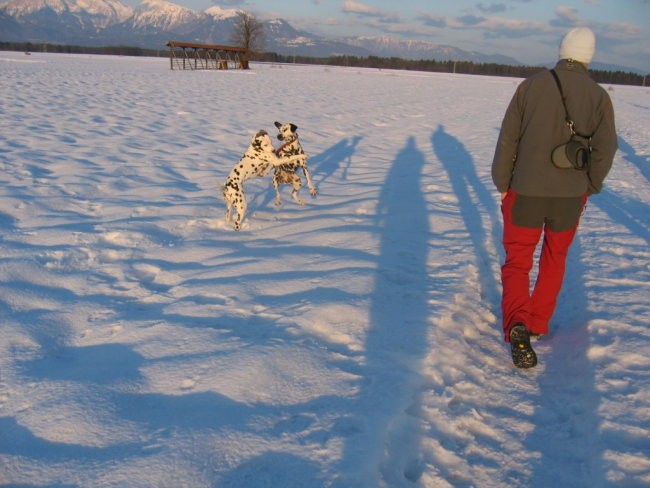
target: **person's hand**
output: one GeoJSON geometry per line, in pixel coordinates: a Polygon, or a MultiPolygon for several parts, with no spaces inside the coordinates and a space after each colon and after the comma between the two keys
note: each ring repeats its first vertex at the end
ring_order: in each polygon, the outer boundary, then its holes
{"type": "Polygon", "coordinates": [[[502,192],[501,195],[501,201],[502,201],[506,198],[507,194],[507,192],[502,192]]]}

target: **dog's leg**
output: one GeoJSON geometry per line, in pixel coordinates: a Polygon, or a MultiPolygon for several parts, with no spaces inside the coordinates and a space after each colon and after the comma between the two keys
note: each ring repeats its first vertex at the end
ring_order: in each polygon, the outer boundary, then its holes
{"type": "Polygon", "coordinates": [[[298,197],[298,192],[302,186],[302,181],[298,175],[294,173],[292,177],[292,179],[291,183],[293,187],[292,193],[291,194],[292,198],[296,201],[297,204],[302,206],[306,203],[298,197]]]}
{"type": "Polygon", "coordinates": [[[307,181],[307,183],[310,193],[313,197],[317,195],[317,191],[311,179],[310,174],[308,167],[305,164],[302,168],[307,181]]]}
{"type": "Polygon", "coordinates": [[[230,196],[225,186],[222,192],[224,200],[226,204],[226,210],[225,219],[228,223],[230,221],[231,217],[232,202],[230,196]]]}
{"type": "Polygon", "coordinates": [[[237,211],[237,215],[235,216],[234,223],[235,230],[240,230],[243,221],[247,210],[247,201],[242,193],[235,203],[235,207],[237,211]]]}
{"type": "Polygon", "coordinates": [[[273,174],[272,183],[276,194],[275,203],[276,207],[282,204],[281,194],[280,194],[278,178],[278,174],[277,172],[273,174]]]}

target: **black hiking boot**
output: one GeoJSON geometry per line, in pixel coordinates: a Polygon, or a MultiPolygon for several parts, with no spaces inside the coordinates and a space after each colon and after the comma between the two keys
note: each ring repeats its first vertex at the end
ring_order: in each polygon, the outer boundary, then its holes
{"type": "Polygon", "coordinates": [[[537,356],[530,344],[530,334],[526,327],[523,323],[517,323],[512,328],[510,332],[510,338],[512,357],[514,365],[519,368],[526,369],[536,366],[537,362],[537,356]]]}

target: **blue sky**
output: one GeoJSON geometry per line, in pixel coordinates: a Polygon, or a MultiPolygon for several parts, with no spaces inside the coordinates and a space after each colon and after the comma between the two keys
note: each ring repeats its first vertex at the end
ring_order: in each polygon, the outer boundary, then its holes
{"type": "MultiPolygon", "coordinates": [[[[400,2],[392,0],[176,0],[172,2],[196,10],[204,10],[215,5],[225,8],[241,8],[254,13],[260,18],[280,17],[288,21],[293,27],[326,37],[343,37],[349,35],[385,35],[416,40],[427,40],[437,44],[446,44],[469,50],[508,55],[525,64],[545,63],[556,59],[559,41],[566,30],[572,26],[583,25],[591,27],[597,34],[597,50],[594,61],[634,67],[650,74],[650,0],[566,0],[562,2],[542,0],[408,0],[400,2]]],[[[123,0],[127,5],[138,5],[140,0],[123,0]]]]}

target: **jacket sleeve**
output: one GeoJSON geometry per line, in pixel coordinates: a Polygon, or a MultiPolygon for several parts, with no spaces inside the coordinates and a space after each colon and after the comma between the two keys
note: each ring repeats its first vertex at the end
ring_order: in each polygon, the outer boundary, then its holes
{"type": "Polygon", "coordinates": [[[491,169],[493,181],[498,191],[503,193],[509,189],[513,171],[517,155],[517,148],[521,132],[523,95],[525,90],[525,83],[521,83],[518,87],[509,104],[502,122],[501,128],[494,155],[491,169]]]}
{"type": "Polygon", "coordinates": [[[600,108],[600,122],[597,127],[591,140],[592,151],[591,156],[591,161],[588,172],[589,183],[588,190],[589,195],[598,193],[602,190],[603,182],[612,166],[614,156],[618,148],[617,136],[616,134],[614,112],[611,100],[607,93],[603,89],[603,96],[600,108]]]}

